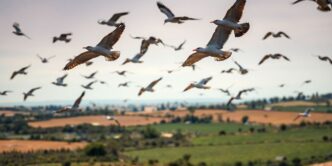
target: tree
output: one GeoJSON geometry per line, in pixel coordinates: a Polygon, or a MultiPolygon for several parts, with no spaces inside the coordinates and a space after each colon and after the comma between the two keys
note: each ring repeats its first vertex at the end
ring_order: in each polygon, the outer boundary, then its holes
{"type": "Polygon", "coordinates": [[[105,156],[106,154],[106,150],[104,145],[100,143],[92,143],[88,145],[87,145],[84,150],[85,154],[88,156],[105,156]]]}

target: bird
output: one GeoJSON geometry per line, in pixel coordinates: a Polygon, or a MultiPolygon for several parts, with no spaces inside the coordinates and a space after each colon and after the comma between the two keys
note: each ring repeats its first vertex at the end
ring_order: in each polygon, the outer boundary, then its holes
{"type": "Polygon", "coordinates": [[[280,31],[276,33],[272,32],[267,32],[263,38],[263,40],[265,40],[271,36],[275,38],[281,38],[283,36],[287,38],[288,39],[290,39],[289,35],[288,35],[284,32],[282,31],[280,31]]]}
{"type": "Polygon", "coordinates": [[[14,79],[15,76],[19,74],[25,75],[29,74],[26,72],[27,69],[31,67],[31,65],[29,65],[27,66],[22,68],[18,70],[13,72],[10,78],[11,80],[14,79]]]}
{"type": "Polygon", "coordinates": [[[41,87],[37,87],[35,88],[34,88],[30,90],[26,93],[23,93],[23,97],[24,95],[23,100],[26,101],[29,96],[34,96],[33,93],[35,91],[41,89],[41,87]]]}
{"type": "Polygon", "coordinates": [[[238,70],[234,68],[230,68],[226,70],[222,70],[221,73],[233,73],[233,71],[237,71],[238,70]]]}
{"type": "Polygon", "coordinates": [[[332,66],[332,59],[330,57],[326,56],[320,56],[318,55],[315,57],[319,57],[317,58],[322,61],[326,61],[330,63],[332,66]]]}
{"type": "Polygon", "coordinates": [[[185,16],[175,16],[172,11],[163,4],[161,2],[157,1],[157,5],[160,11],[167,16],[167,19],[164,20],[164,24],[169,23],[167,22],[172,23],[174,23],[181,24],[188,20],[200,20],[196,18],[193,18],[185,16]]]}
{"type": "Polygon", "coordinates": [[[192,83],[191,83],[182,91],[184,92],[189,90],[193,88],[204,89],[210,89],[211,87],[205,85],[212,79],[212,77],[208,77],[206,78],[205,78],[201,80],[197,83],[196,82],[192,83]]]}
{"type": "Polygon", "coordinates": [[[267,59],[278,59],[282,58],[286,60],[286,61],[290,61],[290,59],[284,55],[283,55],[279,53],[275,53],[277,54],[268,54],[264,56],[258,64],[259,65],[263,64],[267,59]]]}
{"type": "Polygon", "coordinates": [[[12,93],[14,91],[6,90],[5,91],[1,91],[0,94],[0,96],[7,96],[7,93],[12,93]]]}
{"type": "Polygon", "coordinates": [[[140,57],[141,59],[144,54],[139,53],[137,54],[132,58],[130,59],[128,58],[121,64],[124,65],[131,62],[132,63],[142,63],[144,62],[140,60],[140,57]]]}
{"type": "Polygon", "coordinates": [[[113,116],[106,116],[106,119],[111,121],[115,121],[115,123],[119,126],[120,126],[120,122],[113,116]]]}
{"type": "Polygon", "coordinates": [[[84,78],[89,79],[94,79],[96,74],[99,72],[97,71],[94,72],[89,75],[85,75],[87,76],[82,75],[84,78]]]}
{"type": "Polygon", "coordinates": [[[79,106],[81,102],[83,97],[84,97],[85,93],[85,91],[83,91],[80,96],[76,99],[73,105],[68,107],[68,106],[65,107],[55,112],[58,113],[69,112],[73,112],[77,111],[80,112],[83,110],[79,108],[79,106]]]}
{"type": "Polygon", "coordinates": [[[285,87],[285,84],[280,84],[279,87],[281,88],[285,87]]]}
{"type": "Polygon", "coordinates": [[[147,51],[150,45],[153,44],[157,46],[158,46],[159,43],[165,46],[164,42],[159,38],[157,38],[153,36],[151,36],[148,38],[136,36],[137,37],[131,36],[131,38],[135,39],[139,39],[143,41],[141,41],[140,54],[143,54],[144,55],[147,51]]]}
{"type": "Polygon", "coordinates": [[[14,24],[13,22],[13,28],[16,30],[12,32],[14,33],[14,34],[18,36],[24,36],[29,39],[32,39],[24,33],[22,31],[20,28],[20,27],[19,23],[15,22],[14,24]]]}
{"type": "Polygon", "coordinates": [[[91,90],[93,89],[91,86],[98,81],[93,81],[91,82],[86,85],[81,85],[84,89],[91,90]]]}
{"type": "MultiPolygon", "coordinates": [[[[317,9],[320,11],[325,12],[331,11],[331,7],[328,5],[332,5],[332,0],[309,0],[313,2],[314,2],[318,5],[317,9]]],[[[297,0],[292,3],[294,5],[300,2],[305,1],[303,0],[297,0]]]]}
{"type": "Polygon", "coordinates": [[[233,100],[241,100],[242,99],[241,96],[243,93],[250,92],[256,90],[253,88],[247,88],[249,89],[244,89],[239,91],[236,96],[232,96],[228,101],[226,105],[228,109],[229,110],[230,110],[230,106],[231,106],[233,100]]]}
{"type": "Polygon", "coordinates": [[[37,56],[41,61],[43,63],[48,63],[50,59],[54,58],[55,57],[57,56],[51,56],[47,58],[42,57],[37,54],[37,56]]]}
{"type": "Polygon", "coordinates": [[[127,82],[126,82],[118,84],[118,87],[128,87],[131,82],[129,81],[127,82]]]}
{"type": "Polygon", "coordinates": [[[223,94],[224,92],[227,96],[231,96],[231,94],[229,90],[228,89],[224,89],[220,88],[218,90],[222,92],[223,94]]]}
{"type": "Polygon", "coordinates": [[[309,84],[313,81],[311,80],[305,80],[302,84],[302,86],[306,84],[309,84]]]}
{"type": "Polygon", "coordinates": [[[129,12],[120,12],[122,13],[117,13],[113,14],[113,15],[110,19],[106,21],[107,20],[99,20],[98,23],[102,25],[115,26],[119,26],[121,23],[120,24],[118,23],[117,22],[120,17],[124,16],[129,14],[129,12]]]}
{"type": "Polygon", "coordinates": [[[167,86],[166,84],[166,88],[172,88],[172,85],[168,84],[167,86]]]}
{"type": "Polygon", "coordinates": [[[223,51],[221,50],[228,39],[233,29],[235,33],[235,37],[239,37],[241,36],[249,30],[249,23],[241,24],[237,24],[237,22],[241,19],[246,0],[237,0],[233,5],[227,12],[226,15],[223,20],[217,20],[213,21],[213,23],[218,25],[212,37],[206,47],[206,48],[199,47],[193,50],[196,53],[191,54],[185,61],[182,65],[183,67],[186,66],[190,66],[195,63],[206,57],[210,56],[214,57],[216,61],[223,61],[229,58],[232,54],[232,52],[227,51],[223,51]]]}
{"type": "Polygon", "coordinates": [[[164,44],[167,46],[174,49],[174,51],[178,51],[183,49],[183,45],[187,42],[185,41],[187,40],[183,41],[180,45],[176,46],[164,44]]]}
{"type": "Polygon", "coordinates": [[[111,51],[113,46],[119,39],[125,28],[125,24],[119,24],[115,30],[104,37],[95,47],[91,46],[83,47],[88,50],[75,57],[72,61],[68,62],[64,68],[64,70],[69,70],[77,66],[101,55],[105,57],[106,61],[113,61],[119,58],[121,52],[117,51],[111,51]]]}
{"type": "Polygon", "coordinates": [[[71,41],[71,39],[67,37],[72,35],[72,33],[62,33],[62,35],[61,33],[59,37],[55,36],[53,38],[53,43],[54,43],[58,41],[63,41],[67,43],[71,41]]]}
{"type": "Polygon", "coordinates": [[[160,81],[162,80],[162,77],[158,78],[160,79],[155,80],[152,82],[146,87],[142,87],[139,92],[138,95],[139,96],[141,96],[144,92],[148,91],[146,92],[154,92],[154,91],[153,87],[160,81]]]}
{"type": "Polygon", "coordinates": [[[314,108],[306,108],[304,112],[302,113],[300,113],[292,120],[295,121],[299,118],[302,117],[306,118],[304,117],[310,117],[311,113],[310,115],[311,111],[314,111],[314,108]]]}
{"type": "Polygon", "coordinates": [[[126,76],[126,73],[132,73],[125,70],[121,71],[116,71],[111,73],[116,73],[121,76],[126,76]]]}
{"type": "Polygon", "coordinates": [[[239,67],[239,71],[241,75],[244,75],[248,73],[249,72],[248,69],[246,69],[240,65],[237,61],[234,61],[235,64],[239,67]]]}
{"type": "Polygon", "coordinates": [[[60,86],[65,87],[68,85],[64,83],[64,79],[69,75],[67,74],[66,74],[64,75],[63,76],[56,79],[56,82],[53,82],[51,83],[57,86],[60,86]]]}
{"type": "Polygon", "coordinates": [[[231,48],[230,51],[234,52],[238,52],[243,51],[239,48],[231,48]]]}

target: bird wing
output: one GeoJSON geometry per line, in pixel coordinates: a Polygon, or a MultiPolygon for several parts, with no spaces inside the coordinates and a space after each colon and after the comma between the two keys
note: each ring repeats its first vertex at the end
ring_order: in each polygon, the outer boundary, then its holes
{"type": "Polygon", "coordinates": [[[187,91],[192,88],[194,87],[192,83],[186,87],[183,91],[183,92],[187,91]]]}
{"type": "Polygon", "coordinates": [[[261,60],[259,63],[259,65],[260,65],[272,56],[269,54],[267,55],[265,55],[261,60]]]}
{"type": "Polygon", "coordinates": [[[290,59],[288,57],[284,56],[282,56],[285,60],[290,61],[290,59]]]}
{"type": "Polygon", "coordinates": [[[146,89],[152,89],[158,82],[162,80],[162,77],[152,82],[148,85],[146,89]]]}
{"type": "Polygon", "coordinates": [[[145,90],[143,89],[145,88],[141,88],[138,94],[138,96],[141,96],[145,90]]]}
{"type": "Polygon", "coordinates": [[[145,54],[147,51],[150,45],[150,42],[147,40],[142,40],[140,50],[140,54],[145,54]]]}
{"type": "Polygon", "coordinates": [[[77,56],[72,60],[68,62],[64,68],[64,70],[69,70],[79,65],[99,56],[99,54],[93,52],[87,51],[85,52],[84,52],[77,56]]]}
{"type": "Polygon", "coordinates": [[[140,54],[136,54],[133,58],[133,60],[137,61],[141,58],[143,58],[141,57],[145,54],[138,53],[140,54]]]}
{"type": "Polygon", "coordinates": [[[226,20],[227,20],[237,23],[241,19],[243,12],[246,1],[247,0],[237,0],[233,5],[227,12],[224,18],[226,20]]]}
{"type": "Polygon", "coordinates": [[[160,11],[165,14],[168,18],[173,18],[175,16],[170,9],[165,6],[165,5],[160,2],[157,2],[157,5],[160,11]]]}
{"type": "Polygon", "coordinates": [[[134,36],[130,35],[131,38],[134,39],[140,39],[144,40],[145,38],[146,37],[134,36]]]}
{"type": "Polygon", "coordinates": [[[272,32],[267,32],[263,38],[264,41],[266,39],[273,34],[272,32]]]}
{"type": "Polygon", "coordinates": [[[31,65],[27,65],[29,66],[26,66],[20,69],[19,72],[23,72],[29,68],[31,67],[31,65]]]}
{"type": "Polygon", "coordinates": [[[98,46],[100,46],[107,49],[111,49],[113,46],[119,39],[125,28],[125,25],[124,24],[120,24],[115,30],[104,37],[97,45],[98,46]]]}
{"type": "Polygon", "coordinates": [[[11,76],[10,79],[12,79],[19,73],[16,71],[14,71],[11,76]]]}
{"type": "MultiPolygon", "coordinates": [[[[329,57],[327,57],[327,61],[328,60],[331,65],[332,63],[332,59],[329,57]]],[[[332,4],[331,3],[331,5],[332,5],[332,4]]]]}
{"type": "Polygon", "coordinates": [[[279,31],[277,35],[282,35],[289,39],[291,38],[285,33],[286,32],[280,31],[280,33],[279,31]]]}
{"type": "Polygon", "coordinates": [[[85,86],[90,87],[96,82],[96,81],[93,81],[91,82],[85,86]]]}
{"type": "Polygon", "coordinates": [[[65,74],[65,75],[56,79],[57,82],[63,82],[63,81],[68,75],[69,74],[65,74]]]}
{"type": "Polygon", "coordinates": [[[129,12],[123,12],[119,13],[115,13],[108,21],[108,22],[113,21],[111,22],[115,22],[122,16],[129,14],[129,12]]]}
{"type": "Polygon", "coordinates": [[[235,98],[233,97],[231,97],[228,101],[226,105],[227,105],[228,108],[232,102],[235,98]]]}
{"type": "Polygon", "coordinates": [[[211,77],[207,77],[209,78],[205,78],[201,80],[198,84],[205,85],[213,78],[211,77]]]}
{"type": "Polygon", "coordinates": [[[32,89],[27,93],[30,94],[39,89],[41,89],[41,87],[37,87],[32,89]]]}
{"type": "Polygon", "coordinates": [[[13,29],[14,28],[16,32],[22,32],[20,28],[20,27],[19,23],[15,22],[13,25],[13,29]]]}
{"type": "Polygon", "coordinates": [[[67,36],[72,35],[72,33],[64,33],[60,35],[60,38],[67,38],[67,36]]]}
{"type": "Polygon", "coordinates": [[[85,94],[85,91],[83,91],[81,95],[80,94],[79,98],[77,98],[72,107],[72,108],[76,108],[74,109],[78,108],[81,102],[81,101],[85,94]]]}
{"type": "Polygon", "coordinates": [[[244,68],[236,61],[233,62],[241,69],[244,68]]]}
{"type": "Polygon", "coordinates": [[[301,115],[296,116],[293,120],[294,121],[296,121],[299,117],[300,119],[301,115]]]}
{"type": "Polygon", "coordinates": [[[293,5],[303,1],[305,0],[298,0],[296,1],[295,1],[292,3],[293,5]]]}
{"type": "Polygon", "coordinates": [[[186,66],[191,66],[195,63],[208,56],[209,56],[208,54],[199,52],[194,52],[196,53],[191,54],[185,61],[182,65],[183,67],[186,66]]]}
{"type": "Polygon", "coordinates": [[[94,71],[96,72],[91,73],[89,77],[94,77],[98,72],[99,71],[94,71]]]}
{"type": "Polygon", "coordinates": [[[181,49],[186,42],[186,40],[184,40],[177,48],[177,49],[181,49]]]}
{"type": "Polygon", "coordinates": [[[175,17],[176,19],[183,20],[198,20],[200,19],[188,17],[187,16],[183,16],[181,17],[175,17]]]}
{"type": "Polygon", "coordinates": [[[41,60],[43,60],[43,56],[42,58],[41,56],[37,54],[36,56],[41,60]]]}
{"type": "Polygon", "coordinates": [[[51,56],[46,59],[49,60],[57,56],[54,56],[56,55],[52,56],[51,56]]]}
{"type": "Polygon", "coordinates": [[[207,45],[213,47],[217,48],[218,49],[222,49],[225,43],[228,39],[232,30],[230,29],[223,28],[222,26],[217,26],[214,33],[213,34],[210,40],[207,45]]]}

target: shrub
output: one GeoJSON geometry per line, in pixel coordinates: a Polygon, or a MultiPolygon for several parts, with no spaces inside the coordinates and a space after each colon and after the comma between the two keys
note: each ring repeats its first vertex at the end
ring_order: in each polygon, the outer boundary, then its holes
{"type": "Polygon", "coordinates": [[[247,116],[243,116],[241,122],[242,120],[243,125],[244,124],[248,123],[249,119],[249,117],[247,116]]]}
{"type": "Polygon", "coordinates": [[[280,130],[282,131],[286,131],[287,129],[287,125],[283,124],[280,126],[280,130]]]}
{"type": "Polygon", "coordinates": [[[88,145],[87,145],[84,150],[85,154],[88,156],[105,156],[106,154],[106,150],[104,145],[100,143],[92,143],[88,145]]]}

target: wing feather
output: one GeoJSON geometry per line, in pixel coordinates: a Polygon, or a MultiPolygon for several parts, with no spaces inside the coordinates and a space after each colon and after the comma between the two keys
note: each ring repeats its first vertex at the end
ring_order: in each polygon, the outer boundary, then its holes
{"type": "Polygon", "coordinates": [[[64,70],[69,70],[73,68],[90,60],[91,59],[95,58],[99,56],[99,54],[93,52],[87,51],[85,52],[84,52],[74,58],[74,59],[67,63],[65,67],[64,66],[64,70]]]}
{"type": "Polygon", "coordinates": [[[186,66],[191,66],[195,63],[208,56],[207,54],[198,52],[194,52],[196,53],[191,54],[182,65],[183,67],[186,66]]]}
{"type": "Polygon", "coordinates": [[[120,24],[114,31],[110,33],[101,40],[97,45],[98,46],[100,46],[107,49],[111,49],[113,46],[119,39],[125,28],[125,25],[124,24],[120,24]]]}
{"type": "Polygon", "coordinates": [[[157,2],[157,5],[160,11],[165,14],[168,18],[173,18],[175,16],[170,9],[165,6],[165,5],[160,2],[157,2]]]}

